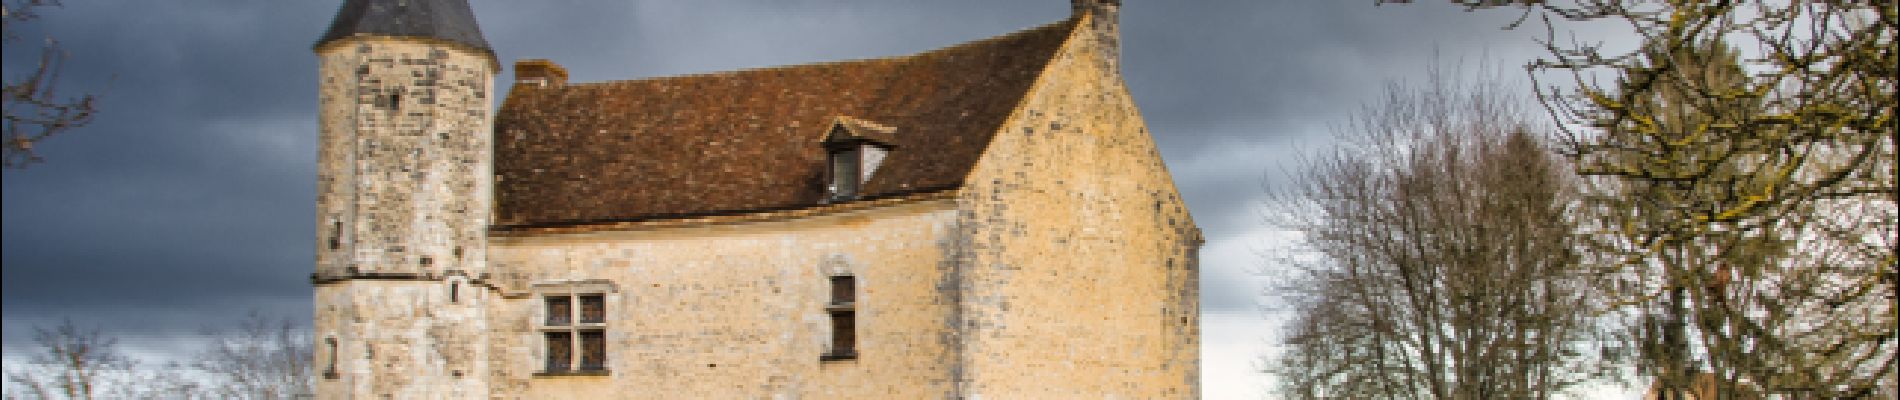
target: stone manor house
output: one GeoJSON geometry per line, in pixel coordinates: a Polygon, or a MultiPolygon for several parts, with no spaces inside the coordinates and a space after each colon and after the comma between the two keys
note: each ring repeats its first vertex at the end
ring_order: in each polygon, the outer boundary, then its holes
{"type": "Polygon", "coordinates": [[[911,55],[620,81],[570,82],[562,66],[547,60],[517,60],[511,85],[494,87],[500,64],[464,0],[346,0],[316,46],[321,100],[315,284],[317,392],[320,398],[991,398],[1194,398],[1199,396],[1197,256],[1202,240],[1119,73],[1117,0],[1072,0],[1073,16],[1042,26],[911,55]]]}

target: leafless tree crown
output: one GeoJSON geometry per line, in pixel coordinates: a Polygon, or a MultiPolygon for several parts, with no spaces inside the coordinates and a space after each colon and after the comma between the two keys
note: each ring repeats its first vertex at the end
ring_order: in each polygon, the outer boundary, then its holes
{"type": "Polygon", "coordinates": [[[1498,85],[1461,83],[1437,71],[1431,83],[1420,88],[1393,84],[1382,101],[1361,111],[1341,132],[1340,145],[1309,160],[1287,189],[1274,192],[1270,223],[1302,238],[1284,262],[1283,280],[1269,293],[1291,307],[1294,318],[1285,335],[1283,352],[1270,369],[1280,379],[1282,395],[1299,398],[1550,398],[1591,376],[1593,362],[1581,353],[1591,347],[1590,305],[1574,267],[1579,262],[1567,216],[1574,194],[1563,163],[1544,145],[1540,129],[1520,105],[1529,101],[1498,85]]]}

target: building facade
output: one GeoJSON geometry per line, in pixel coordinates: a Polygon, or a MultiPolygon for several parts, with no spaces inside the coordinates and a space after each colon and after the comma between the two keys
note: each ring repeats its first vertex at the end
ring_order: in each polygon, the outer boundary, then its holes
{"type": "Polygon", "coordinates": [[[1073,0],[1073,17],[1039,27],[914,55],[623,81],[575,83],[551,60],[520,60],[499,109],[491,109],[499,64],[466,2],[451,0],[348,0],[316,47],[321,78],[316,323],[319,398],[1190,398],[1199,397],[1197,253],[1202,241],[1119,74],[1117,0],[1073,0]]]}

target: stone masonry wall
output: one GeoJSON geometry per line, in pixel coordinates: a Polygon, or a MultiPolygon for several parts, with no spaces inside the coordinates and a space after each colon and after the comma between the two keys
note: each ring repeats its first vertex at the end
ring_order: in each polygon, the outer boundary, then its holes
{"type": "Polygon", "coordinates": [[[483,375],[487,367],[483,315],[485,293],[463,287],[454,302],[449,300],[449,283],[382,280],[360,280],[321,286],[316,287],[317,325],[316,369],[318,399],[382,398],[384,394],[403,399],[466,398],[486,397],[488,388],[483,375]],[[324,341],[335,338],[337,346],[333,351],[324,341]],[[336,375],[325,376],[333,362],[336,375]]]}
{"type": "Polygon", "coordinates": [[[336,375],[318,378],[317,390],[320,398],[370,398],[392,394],[396,398],[465,398],[486,394],[485,324],[481,295],[457,287],[483,270],[491,196],[489,108],[494,66],[491,56],[452,45],[417,40],[362,37],[331,42],[318,50],[320,78],[316,342],[319,374],[334,364],[336,375]]]}
{"type": "Polygon", "coordinates": [[[952,200],[945,198],[785,220],[572,233],[512,234],[494,237],[490,246],[495,292],[509,296],[492,304],[488,313],[494,328],[490,351],[495,395],[502,398],[943,398],[953,387],[950,325],[953,311],[950,255],[960,251],[952,200]],[[560,293],[570,287],[607,286],[607,376],[541,375],[547,350],[541,331],[545,317],[544,293],[560,293]],[[858,359],[820,362],[830,343],[830,325],[825,307],[832,274],[856,276],[858,359]]]}
{"type": "Polygon", "coordinates": [[[318,205],[318,273],[335,275],[352,266],[360,272],[438,274],[456,269],[473,273],[481,266],[492,197],[490,99],[494,70],[489,56],[449,45],[394,38],[360,38],[330,43],[320,53],[320,91],[318,205]]]}
{"type": "Polygon", "coordinates": [[[1199,398],[1199,359],[1196,255],[1200,236],[1176,190],[1154,144],[1115,68],[1104,33],[1079,28],[990,146],[960,193],[960,223],[969,238],[968,266],[962,279],[964,397],[973,398],[1199,398]]]}

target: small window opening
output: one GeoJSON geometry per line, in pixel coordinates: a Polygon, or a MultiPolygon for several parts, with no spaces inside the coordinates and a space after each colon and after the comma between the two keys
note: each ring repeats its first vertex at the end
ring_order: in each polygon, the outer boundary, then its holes
{"type": "Polygon", "coordinates": [[[459,303],[459,282],[451,282],[449,289],[449,296],[451,303],[459,303]]]}
{"type": "Polygon", "coordinates": [[[342,229],[342,225],[340,221],[333,221],[333,227],[328,239],[329,250],[336,250],[340,249],[341,242],[340,241],[340,236],[342,229]]]}
{"type": "Polygon", "coordinates": [[[397,93],[391,93],[385,95],[379,96],[376,101],[376,106],[383,109],[390,110],[395,110],[399,109],[401,102],[401,94],[397,93]]]}
{"type": "Polygon", "coordinates": [[[831,296],[826,307],[831,323],[831,348],[829,352],[821,356],[821,360],[842,360],[855,359],[857,355],[856,343],[855,320],[856,309],[855,300],[855,276],[831,276],[831,296]]]}
{"type": "Polygon", "coordinates": [[[339,353],[337,339],[328,336],[325,340],[326,347],[328,351],[329,358],[323,373],[325,378],[330,379],[334,379],[338,378],[337,366],[339,353]]]}

